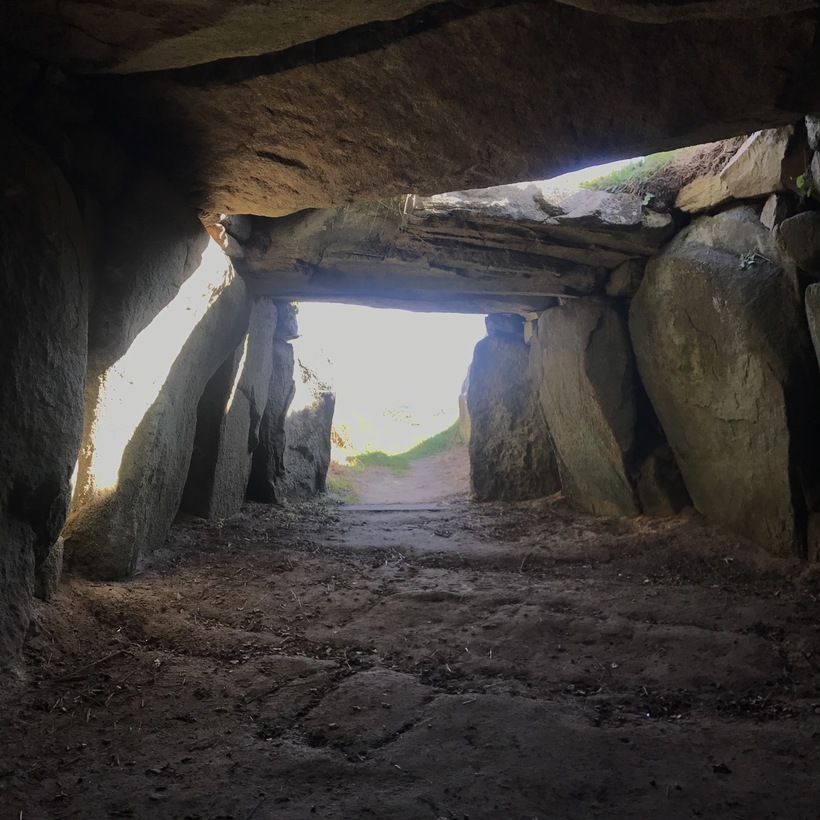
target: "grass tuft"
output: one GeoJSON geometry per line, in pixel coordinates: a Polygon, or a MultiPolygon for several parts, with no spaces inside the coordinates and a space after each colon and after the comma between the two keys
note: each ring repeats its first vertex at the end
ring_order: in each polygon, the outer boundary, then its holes
{"type": "Polygon", "coordinates": [[[382,451],[373,451],[347,456],[347,463],[354,468],[379,467],[385,467],[399,474],[406,472],[413,461],[440,453],[448,449],[451,445],[464,443],[459,432],[459,424],[456,420],[450,427],[420,442],[406,452],[390,456],[382,451]]]}

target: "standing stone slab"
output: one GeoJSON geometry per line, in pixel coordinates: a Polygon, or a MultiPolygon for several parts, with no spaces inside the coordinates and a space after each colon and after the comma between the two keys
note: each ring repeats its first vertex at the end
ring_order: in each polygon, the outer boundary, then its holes
{"type": "Polygon", "coordinates": [[[537,394],[529,374],[529,348],[523,341],[499,334],[481,339],[476,345],[467,383],[467,404],[470,421],[469,453],[472,490],[477,500],[520,500],[545,496],[559,491],[561,487],[549,433],[538,405],[537,394]]]}
{"type": "Polygon", "coordinates": [[[208,237],[197,218],[183,200],[158,179],[145,172],[122,197],[121,208],[108,219],[106,253],[101,262],[89,330],[89,368],[86,391],[86,421],[75,494],[65,534],[66,561],[73,570],[93,579],[116,580],[132,574],[142,556],[163,544],[180,503],[193,447],[198,401],[210,377],[240,341],[247,326],[249,303],[244,284],[220,249],[208,237]]]}
{"type": "Polygon", "coordinates": [[[280,485],[284,474],[285,442],[285,423],[287,414],[295,394],[294,369],[294,354],[292,346],[281,338],[274,338],[272,345],[272,370],[266,406],[259,429],[259,442],[253,454],[251,471],[247,491],[248,499],[270,503],[283,500],[280,485]]]}
{"type": "Polygon", "coordinates": [[[244,499],[251,467],[251,458],[259,440],[259,427],[267,402],[273,363],[272,341],[276,327],[277,311],[273,301],[264,297],[256,297],[253,302],[248,330],[243,341],[209,381],[198,405],[195,443],[181,507],[186,512],[206,518],[226,518],[238,512],[244,499]]]}
{"type": "Polygon", "coordinates": [[[555,446],[564,491],[571,502],[592,513],[635,515],[641,511],[631,474],[636,446],[636,376],[625,320],[612,301],[604,298],[577,299],[544,312],[539,319],[536,336],[532,343],[532,374],[538,386],[541,406],[555,446]]]}
{"type": "Polygon", "coordinates": [[[40,147],[7,126],[0,126],[0,175],[4,181],[0,189],[0,363],[0,671],[14,665],[26,633],[36,574],[43,575],[66,515],[70,496],[70,480],[81,441],[87,334],[87,256],[84,230],[73,194],[64,177],[40,147]]]}
{"type": "Polygon", "coordinates": [[[290,412],[286,419],[285,430],[286,447],[284,461],[284,475],[281,485],[281,497],[293,502],[310,500],[326,490],[326,479],[331,457],[331,431],[336,397],[331,391],[318,389],[309,404],[295,411],[290,412]]]}
{"type": "Polygon", "coordinates": [[[789,143],[794,132],[794,127],[789,125],[778,128],[755,132],[743,144],[721,172],[720,179],[728,189],[733,198],[738,199],[761,197],[784,188],[783,179],[783,164],[789,143]]]}
{"type": "Polygon", "coordinates": [[[786,219],[779,224],[775,231],[777,243],[784,256],[805,271],[816,276],[820,271],[820,212],[814,211],[807,211],[786,219]]]}
{"type": "Polygon", "coordinates": [[[771,233],[761,225],[754,210],[742,206],[714,217],[700,218],[678,236],[650,264],[630,311],[630,328],[641,377],[675,455],[694,504],[707,517],[749,537],[777,555],[805,552],[806,507],[815,501],[818,474],[818,372],[794,278],[776,263],[779,258],[771,233]]]}

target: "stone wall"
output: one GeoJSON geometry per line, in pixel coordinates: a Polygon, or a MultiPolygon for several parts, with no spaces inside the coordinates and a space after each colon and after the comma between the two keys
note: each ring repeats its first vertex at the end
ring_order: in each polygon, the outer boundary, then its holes
{"type": "Polygon", "coordinates": [[[84,223],[74,194],[62,173],[41,146],[6,125],[0,127],[0,173],[4,181],[0,193],[0,347],[3,351],[0,382],[0,672],[12,664],[19,651],[28,625],[30,604],[38,574],[42,590],[49,586],[42,577],[59,573],[59,548],[53,548],[65,519],[71,494],[71,478],[80,444],[82,430],[89,282],[89,257],[84,223]]]}
{"type": "Polygon", "coordinates": [[[249,325],[244,339],[217,371],[208,383],[198,405],[195,443],[181,507],[184,512],[207,518],[225,518],[238,513],[244,500],[251,468],[252,455],[259,443],[260,426],[267,403],[273,364],[272,340],[277,326],[277,309],[272,301],[264,297],[256,297],[253,302],[249,325]]]}
{"type": "Polygon", "coordinates": [[[249,305],[243,281],[234,274],[233,267],[184,202],[158,178],[143,174],[123,199],[107,232],[110,238],[100,264],[90,324],[85,429],[74,500],[65,532],[67,565],[87,577],[111,580],[130,576],[142,556],[162,545],[179,507],[193,447],[197,404],[209,379],[247,331],[249,305]]]}
{"type": "MultiPolygon", "coordinates": [[[[701,178],[681,192],[677,206],[698,216],[652,256],[647,266],[640,257],[625,263],[623,275],[611,274],[604,295],[568,299],[534,316],[529,370],[544,414],[540,435],[553,443],[565,495],[578,507],[598,514],[673,515],[690,502],[706,517],[748,537],[776,555],[818,558],[818,545],[813,542],[820,498],[820,373],[811,340],[820,351],[820,296],[820,237],[820,167],[817,118],[808,118],[806,123],[750,136],[719,176],[701,178]]],[[[532,423],[520,421],[505,430],[507,454],[532,439],[532,423]]],[[[515,369],[505,357],[473,399],[493,393],[492,379],[508,378],[515,369]]],[[[516,458],[503,482],[511,487],[532,471],[522,458],[516,458]]],[[[501,392],[505,403],[524,400],[529,389],[511,380],[501,392]]],[[[484,348],[499,343],[487,338],[477,349],[470,377],[471,384],[486,359],[484,348]]],[[[611,231],[600,214],[587,212],[583,225],[611,231]]],[[[481,439],[471,464],[476,475],[484,469],[481,439]]],[[[618,240],[629,243],[628,229],[618,240]]]]}
{"type": "Polygon", "coordinates": [[[492,322],[488,322],[489,335],[476,345],[468,381],[466,401],[469,416],[470,432],[469,444],[471,489],[477,500],[522,500],[551,494],[561,489],[553,446],[538,403],[537,389],[531,378],[528,366],[529,350],[524,341],[522,328],[519,319],[518,334],[497,332],[492,322]]]}

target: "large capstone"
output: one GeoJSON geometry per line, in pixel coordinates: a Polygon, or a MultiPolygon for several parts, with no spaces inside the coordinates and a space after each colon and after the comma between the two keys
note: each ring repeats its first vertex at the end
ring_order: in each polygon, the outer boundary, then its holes
{"type": "Polygon", "coordinates": [[[472,492],[478,500],[519,500],[544,496],[559,491],[561,487],[549,433],[538,405],[537,395],[529,374],[529,349],[523,340],[507,335],[493,335],[480,340],[475,348],[467,386],[467,403],[470,421],[469,453],[472,492]]]}
{"type": "Polygon", "coordinates": [[[0,670],[12,665],[19,652],[28,624],[30,603],[37,577],[43,579],[43,596],[50,592],[58,572],[55,544],[66,515],[70,498],[70,482],[81,440],[87,328],[88,263],[84,229],[75,198],[61,172],[38,145],[5,126],[0,131],[4,149],[0,155],[0,173],[4,181],[0,194],[0,345],[3,352],[0,382],[0,607],[0,670]]]}
{"type": "Polygon", "coordinates": [[[755,209],[739,207],[714,217],[702,217],[677,236],[649,265],[630,312],[630,328],[641,377],[674,452],[695,507],[706,516],[752,538],[772,553],[805,553],[806,508],[815,502],[818,468],[818,374],[799,294],[793,276],[782,266],[771,234],[760,223],[755,209]]]}

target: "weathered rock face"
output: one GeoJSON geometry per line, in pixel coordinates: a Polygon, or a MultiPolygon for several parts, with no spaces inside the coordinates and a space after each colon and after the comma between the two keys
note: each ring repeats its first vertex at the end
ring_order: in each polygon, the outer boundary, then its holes
{"type": "Polygon", "coordinates": [[[55,59],[67,72],[118,71],[134,73],[91,77],[86,84],[101,106],[115,115],[138,146],[176,173],[195,205],[211,212],[281,215],[303,209],[418,191],[428,193],[545,177],[601,159],[635,155],[662,148],[694,144],[791,121],[818,108],[816,80],[811,74],[816,18],[810,0],[798,4],[683,3],[582,3],[588,12],[560,2],[496,4],[477,0],[466,3],[340,3],[316,16],[284,3],[274,16],[257,5],[198,3],[194,15],[178,4],[158,3],[148,11],[122,10],[122,0],[60,3],[59,13],[44,0],[24,4],[6,3],[0,13],[0,32],[16,46],[44,59],[55,59]]]}
{"type": "Polygon", "coordinates": [[[631,476],[635,457],[637,412],[635,371],[625,320],[609,299],[583,299],[547,311],[539,318],[536,337],[532,344],[532,371],[539,393],[541,406],[555,446],[564,490],[569,500],[586,510],[600,514],[637,515],[641,509],[631,476]]]}
{"type": "Polygon", "coordinates": [[[306,501],[325,491],[327,474],[331,456],[331,430],[335,404],[335,395],[317,384],[315,388],[313,402],[288,414],[285,425],[285,439],[284,474],[281,484],[281,496],[290,501],[306,501]]]}
{"type": "Polygon", "coordinates": [[[749,136],[718,175],[698,177],[679,191],[675,206],[692,214],[712,210],[732,199],[756,199],[787,188],[788,166],[787,158],[795,130],[791,124],[780,128],[758,131],[749,136]]]}
{"type": "Polygon", "coordinates": [[[272,301],[258,296],[253,302],[247,334],[239,346],[217,371],[208,383],[198,405],[195,442],[181,507],[185,512],[207,518],[226,518],[238,512],[244,500],[250,472],[252,455],[259,442],[259,427],[267,402],[273,363],[273,341],[277,320],[277,309],[272,301]]]}
{"type": "Polygon", "coordinates": [[[817,438],[818,374],[805,324],[800,297],[791,276],[775,262],[780,258],[771,236],[750,207],[740,207],[713,217],[700,218],[671,242],[649,266],[630,311],[630,328],[641,377],[675,455],[695,506],[708,517],[752,538],[775,554],[804,553],[806,507],[815,501],[819,447],[817,438]]]}
{"type": "Polygon", "coordinates": [[[282,500],[281,485],[285,472],[285,421],[295,394],[294,369],[295,360],[292,345],[276,337],[272,343],[272,368],[268,396],[259,431],[259,442],[253,453],[251,470],[247,491],[248,498],[258,501],[273,502],[282,500]]]}
{"type": "Polygon", "coordinates": [[[0,671],[13,663],[26,632],[36,572],[42,574],[66,516],[70,495],[70,481],[80,444],[82,429],[82,389],[86,365],[88,262],[84,229],[73,193],[61,173],[39,146],[5,125],[0,130],[4,150],[0,155],[0,175],[4,180],[0,196],[0,348],[3,352],[0,392],[0,671]]]}
{"type": "Polygon", "coordinates": [[[603,291],[610,273],[619,269],[625,293],[639,276],[645,262],[675,231],[671,217],[643,210],[639,197],[590,190],[569,194],[533,184],[443,194],[429,198],[413,197],[299,213],[280,219],[254,218],[253,231],[236,266],[255,290],[286,299],[360,300],[369,304],[390,299],[397,306],[458,311],[484,311],[491,314],[542,311],[555,303],[553,295],[585,295],[603,291]]]}
{"type": "Polygon", "coordinates": [[[246,327],[249,307],[244,285],[186,205],[159,180],[144,172],[121,200],[120,209],[106,225],[106,257],[101,261],[89,331],[89,369],[86,393],[86,424],[75,495],[66,531],[66,559],[74,570],[91,578],[116,579],[131,575],[141,556],[162,544],[179,506],[194,440],[197,403],[209,378],[239,342],[246,327]]]}
{"type": "Polygon", "coordinates": [[[467,394],[467,404],[470,420],[469,452],[472,491],[477,500],[520,500],[545,496],[558,491],[561,487],[549,433],[538,405],[537,393],[530,378],[528,366],[529,349],[522,339],[517,340],[507,335],[493,335],[478,341],[471,364],[467,394]]]}
{"type": "Polygon", "coordinates": [[[462,385],[458,398],[459,420],[458,418],[459,429],[459,433],[463,441],[469,445],[471,434],[471,423],[467,401],[467,397],[469,389],[469,371],[462,385]]]}
{"type": "Polygon", "coordinates": [[[814,211],[808,211],[785,219],[776,227],[775,235],[778,245],[784,256],[806,272],[815,274],[820,273],[820,212],[814,211]]]}

